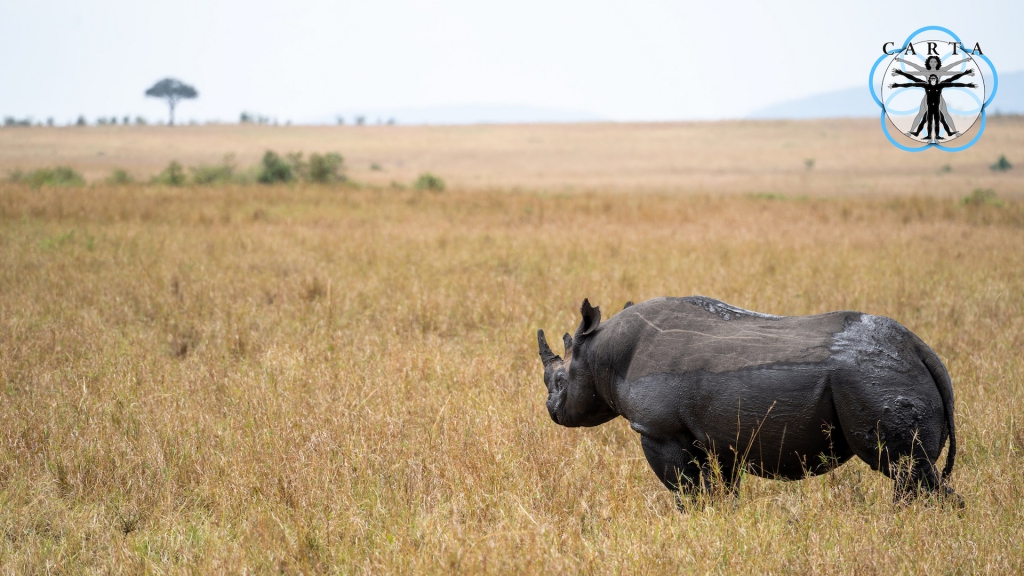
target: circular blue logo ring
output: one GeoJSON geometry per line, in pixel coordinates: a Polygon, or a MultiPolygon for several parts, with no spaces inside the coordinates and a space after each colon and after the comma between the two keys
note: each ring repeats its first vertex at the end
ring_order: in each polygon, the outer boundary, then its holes
{"type": "MultiPolygon", "coordinates": [[[[959,152],[971,147],[979,140],[985,129],[987,115],[986,110],[993,100],[998,90],[998,72],[988,57],[980,53],[971,55],[981,58],[988,65],[992,72],[993,80],[992,92],[981,106],[981,122],[978,132],[971,141],[964,145],[955,147],[946,146],[938,143],[927,143],[918,147],[910,147],[896,141],[890,133],[887,125],[886,104],[881,101],[874,86],[875,73],[879,65],[888,58],[905,50],[919,34],[929,31],[939,31],[949,35],[965,52],[969,51],[963,46],[962,41],[957,35],[947,28],[939,26],[925,26],[915,31],[907,37],[901,49],[891,53],[885,53],[876,60],[869,73],[869,90],[874,101],[881,109],[880,118],[883,132],[888,140],[899,149],[909,152],[920,152],[934,147],[946,152],[959,152]]],[[[891,111],[895,114],[902,115],[897,111],[891,111]]]]}

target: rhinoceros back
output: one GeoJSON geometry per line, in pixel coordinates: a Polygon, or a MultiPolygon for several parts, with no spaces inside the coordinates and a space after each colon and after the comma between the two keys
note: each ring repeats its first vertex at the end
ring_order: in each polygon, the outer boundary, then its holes
{"type": "Polygon", "coordinates": [[[653,374],[694,372],[722,373],[758,366],[789,364],[821,363],[830,357],[835,334],[841,332],[847,324],[860,318],[861,314],[856,312],[834,312],[815,316],[789,317],[767,315],[738,308],[713,299],[701,297],[657,298],[632,306],[615,316],[615,324],[610,331],[633,335],[634,347],[626,379],[631,381],[653,374]]]}

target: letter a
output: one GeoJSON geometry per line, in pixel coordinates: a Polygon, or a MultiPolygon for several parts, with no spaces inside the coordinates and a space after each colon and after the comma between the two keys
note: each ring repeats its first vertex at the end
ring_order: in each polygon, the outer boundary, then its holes
{"type": "Polygon", "coordinates": [[[913,44],[908,44],[907,48],[904,52],[904,55],[917,55],[916,51],[913,46],[913,44]]]}
{"type": "Polygon", "coordinates": [[[979,54],[983,55],[983,53],[980,46],[980,43],[976,43],[974,49],[972,50],[972,54],[979,54]]]}

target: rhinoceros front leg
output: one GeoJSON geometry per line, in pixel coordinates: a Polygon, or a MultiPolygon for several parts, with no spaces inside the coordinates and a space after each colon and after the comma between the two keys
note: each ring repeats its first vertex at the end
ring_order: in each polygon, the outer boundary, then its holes
{"type": "Polygon", "coordinates": [[[703,489],[707,490],[710,480],[706,454],[694,448],[692,442],[676,439],[657,439],[645,435],[640,438],[645,456],[652,469],[665,486],[676,494],[677,506],[682,509],[680,495],[696,495],[703,489]]]}

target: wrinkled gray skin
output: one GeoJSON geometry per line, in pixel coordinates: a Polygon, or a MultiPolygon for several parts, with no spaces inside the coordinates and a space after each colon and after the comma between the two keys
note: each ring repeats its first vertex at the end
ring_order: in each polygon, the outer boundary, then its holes
{"type": "Polygon", "coordinates": [[[541,330],[538,339],[548,393],[547,407],[553,421],[567,427],[596,426],[622,415],[639,435],[645,456],[659,479],[672,491],[692,494],[709,486],[714,465],[718,465],[722,479],[734,491],[741,465],[757,476],[793,480],[829,471],[855,455],[895,481],[895,501],[907,501],[920,491],[953,494],[943,481],[953,469],[956,449],[952,386],[948,373],[937,355],[915,335],[892,319],[847,311],[800,317],[779,317],[743,310],[707,297],[656,298],[636,305],[628,302],[623,311],[602,324],[600,310],[583,301],[582,321],[574,336],[564,335],[565,359],[552,353],[541,330]],[[938,475],[935,463],[948,435],[950,444],[944,470],[938,475]]]}

